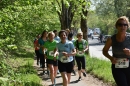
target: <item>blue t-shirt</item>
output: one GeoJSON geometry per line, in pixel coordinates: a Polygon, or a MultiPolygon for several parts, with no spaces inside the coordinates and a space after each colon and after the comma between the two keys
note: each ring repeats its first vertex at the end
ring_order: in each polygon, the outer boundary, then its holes
{"type": "MultiPolygon", "coordinates": [[[[60,42],[57,44],[58,52],[59,52],[59,56],[58,61],[59,59],[62,63],[61,59],[63,56],[62,52],[64,52],[71,53],[74,48],[74,46],[72,42],[68,41],[67,40],[64,44],[60,42]]],[[[73,56],[70,56],[69,58],[68,56],[69,62],[73,61],[73,56]]]]}
{"type": "Polygon", "coordinates": [[[55,42],[56,40],[58,44],[60,41],[60,37],[58,36],[57,36],[54,38],[55,42]]]}
{"type": "Polygon", "coordinates": [[[38,41],[38,44],[40,44],[40,48],[39,51],[42,55],[43,53],[41,46],[43,46],[46,41],[42,40],[42,39],[41,37],[38,41]]]}
{"type": "Polygon", "coordinates": [[[73,40],[67,40],[73,43],[74,45],[75,39],[71,39],[73,40]]]}

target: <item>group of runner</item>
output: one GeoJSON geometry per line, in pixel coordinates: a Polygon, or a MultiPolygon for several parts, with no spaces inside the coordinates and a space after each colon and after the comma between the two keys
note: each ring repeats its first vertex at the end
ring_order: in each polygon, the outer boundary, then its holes
{"type": "Polygon", "coordinates": [[[57,71],[59,71],[62,77],[63,81],[63,86],[68,86],[69,82],[70,84],[71,75],[72,71],[75,75],[76,74],[74,70],[75,61],[75,59],[78,67],[78,74],[79,76],[78,81],[82,80],[81,79],[81,73],[83,73],[83,76],[86,77],[85,64],[86,66],[85,53],[88,49],[88,43],[87,41],[83,39],[83,33],[78,31],[76,40],[74,39],[73,34],[74,33],[71,33],[69,29],[65,29],[67,30],[62,30],[58,32],[57,30],[52,31],[48,32],[49,31],[44,30],[41,36],[39,34],[37,37],[34,43],[35,50],[37,58],[37,65],[41,64],[40,65],[43,69],[43,74],[45,74],[45,60],[46,60],[48,71],[46,72],[50,75],[51,83],[52,81],[52,86],[54,86],[56,85],[56,81],[57,71]],[[39,62],[40,60],[40,64],[39,62]]]}

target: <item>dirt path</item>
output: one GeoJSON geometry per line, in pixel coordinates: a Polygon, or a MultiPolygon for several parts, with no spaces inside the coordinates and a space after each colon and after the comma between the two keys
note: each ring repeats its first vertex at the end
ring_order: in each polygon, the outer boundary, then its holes
{"type": "MultiPolygon", "coordinates": [[[[72,73],[71,76],[72,74],[71,79],[71,84],[70,82],[69,86],[112,86],[107,84],[108,83],[104,83],[100,80],[98,80],[98,79],[93,77],[92,75],[88,74],[87,73],[87,77],[83,77],[82,75],[82,80],[78,82],[77,80],[78,78],[78,74],[76,71],[76,75],[75,77],[72,73]]],[[[48,75],[46,74],[47,75],[42,75],[42,70],[43,69],[39,68],[40,67],[36,65],[36,59],[34,62],[34,66],[37,70],[38,72],[38,76],[43,80],[42,83],[43,86],[50,86],[51,85],[51,81],[48,75]]],[[[60,74],[58,74],[56,80],[56,84],[57,82],[56,86],[62,86],[62,79],[60,74]]]]}

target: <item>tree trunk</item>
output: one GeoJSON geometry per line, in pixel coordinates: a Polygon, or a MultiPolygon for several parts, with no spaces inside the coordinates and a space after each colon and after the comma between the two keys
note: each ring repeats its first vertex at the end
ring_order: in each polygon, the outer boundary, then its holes
{"type": "Polygon", "coordinates": [[[72,20],[74,15],[74,12],[72,12],[72,3],[70,1],[70,6],[67,8],[63,1],[64,0],[61,1],[62,5],[62,9],[61,14],[58,13],[61,25],[61,30],[70,29],[71,27],[72,20]]]}
{"type": "MultiPolygon", "coordinates": [[[[83,5],[82,8],[81,23],[80,26],[81,24],[81,29],[83,33],[83,39],[87,40],[88,42],[88,36],[87,31],[88,33],[87,29],[88,31],[87,26],[87,19],[86,18],[88,14],[88,12],[89,11],[85,10],[85,5],[83,5]]],[[[89,44],[88,47],[88,51],[85,53],[89,54],[89,44]]]]}
{"type": "Polygon", "coordinates": [[[82,6],[82,11],[83,15],[81,15],[81,29],[83,33],[83,38],[86,40],[88,40],[87,31],[88,33],[87,28],[87,19],[86,19],[88,12],[88,11],[83,9],[85,9],[85,6],[82,6]],[[86,18],[83,17],[84,15],[85,17],[86,18]]]}

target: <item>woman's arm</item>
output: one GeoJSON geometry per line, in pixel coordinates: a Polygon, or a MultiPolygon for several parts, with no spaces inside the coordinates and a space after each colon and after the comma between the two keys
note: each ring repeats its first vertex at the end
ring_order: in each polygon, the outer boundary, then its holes
{"type": "Polygon", "coordinates": [[[108,58],[111,62],[115,64],[116,63],[116,59],[109,54],[108,51],[112,44],[112,42],[111,38],[108,38],[104,47],[102,51],[103,55],[108,58]]]}
{"type": "Polygon", "coordinates": [[[56,47],[54,50],[54,57],[58,56],[59,54],[58,49],[56,47]]]}
{"type": "Polygon", "coordinates": [[[71,53],[68,53],[68,56],[75,56],[76,52],[76,49],[73,49],[71,53]]]}
{"type": "Polygon", "coordinates": [[[88,50],[88,46],[86,46],[86,48],[82,51],[85,52],[88,50]]]}
{"type": "Polygon", "coordinates": [[[85,39],[85,49],[83,49],[83,52],[86,52],[88,49],[88,43],[85,39]]]}

